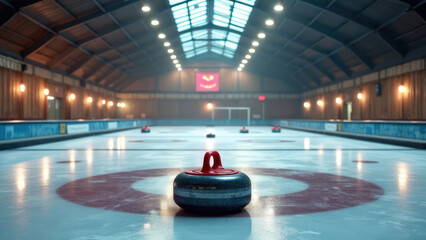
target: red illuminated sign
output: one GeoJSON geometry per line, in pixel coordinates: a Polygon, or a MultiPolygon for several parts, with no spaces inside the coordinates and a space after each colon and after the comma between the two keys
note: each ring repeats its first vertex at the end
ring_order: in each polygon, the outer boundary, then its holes
{"type": "Polygon", "coordinates": [[[259,101],[263,101],[267,98],[264,96],[260,96],[258,97],[259,101]]]}
{"type": "Polygon", "coordinates": [[[219,91],[219,73],[196,73],[196,91],[199,92],[215,92],[219,91]]]}

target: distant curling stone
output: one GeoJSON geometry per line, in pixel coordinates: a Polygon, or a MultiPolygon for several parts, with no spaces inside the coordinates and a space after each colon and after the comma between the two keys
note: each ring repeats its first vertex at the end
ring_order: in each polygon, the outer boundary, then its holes
{"type": "Polygon", "coordinates": [[[251,200],[251,181],[247,175],[236,170],[230,169],[224,169],[221,163],[221,159],[218,152],[214,151],[205,153],[202,169],[195,169],[180,173],[175,179],[173,183],[173,197],[176,204],[182,208],[190,212],[202,214],[223,214],[241,211],[244,207],[248,205],[251,200]],[[214,161],[213,166],[210,166],[210,159],[213,155],[214,161]]]}
{"type": "Polygon", "coordinates": [[[272,132],[274,133],[278,133],[282,131],[281,130],[279,126],[277,125],[276,125],[272,128],[272,132]]]}
{"type": "Polygon", "coordinates": [[[141,130],[142,133],[149,133],[150,131],[150,130],[146,124],[141,130]]]}
{"type": "Polygon", "coordinates": [[[242,129],[240,129],[240,133],[248,133],[249,131],[249,130],[245,128],[245,127],[244,125],[242,129]]]}
{"type": "Polygon", "coordinates": [[[205,136],[208,138],[215,138],[215,134],[211,133],[209,133],[205,136]]]}

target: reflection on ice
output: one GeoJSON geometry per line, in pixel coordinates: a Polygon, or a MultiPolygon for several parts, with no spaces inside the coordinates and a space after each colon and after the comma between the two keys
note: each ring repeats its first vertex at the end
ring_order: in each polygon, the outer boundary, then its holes
{"type": "Polygon", "coordinates": [[[406,163],[399,162],[397,166],[398,176],[398,187],[400,194],[404,194],[406,191],[408,187],[408,168],[406,163]]]}

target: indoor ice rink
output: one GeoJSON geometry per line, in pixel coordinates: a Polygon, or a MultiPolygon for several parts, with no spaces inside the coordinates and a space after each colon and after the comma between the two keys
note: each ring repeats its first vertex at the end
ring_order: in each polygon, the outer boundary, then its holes
{"type": "Polygon", "coordinates": [[[426,0],[81,0],[0,0],[0,240],[185,240],[190,239],[235,240],[425,240],[426,234],[426,0]]]}

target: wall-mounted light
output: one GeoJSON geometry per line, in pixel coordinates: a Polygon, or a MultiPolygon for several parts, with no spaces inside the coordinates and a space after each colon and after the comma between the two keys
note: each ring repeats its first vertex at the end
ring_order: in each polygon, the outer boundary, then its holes
{"type": "Polygon", "coordinates": [[[363,99],[363,95],[362,92],[360,92],[357,94],[357,98],[360,100],[363,99]]]}
{"type": "Polygon", "coordinates": [[[106,104],[106,100],[104,99],[101,101],[102,105],[105,105],[106,104]]]}
{"type": "Polygon", "coordinates": [[[72,102],[73,101],[76,99],[76,95],[73,93],[72,92],[69,96],[69,98],[72,102]]]}
{"type": "Polygon", "coordinates": [[[93,102],[93,98],[92,97],[88,97],[87,100],[88,103],[92,103],[93,102]]]}
{"type": "Polygon", "coordinates": [[[215,106],[211,103],[207,103],[207,105],[206,106],[208,110],[210,110],[215,106]]]}
{"type": "Polygon", "coordinates": [[[342,103],[342,99],[339,97],[338,96],[335,100],[337,104],[341,104],[342,103]]]}
{"type": "Polygon", "coordinates": [[[109,101],[108,104],[109,106],[113,106],[114,104],[114,102],[113,101],[109,101]]]}
{"type": "Polygon", "coordinates": [[[303,106],[305,107],[303,108],[309,109],[311,105],[309,101],[305,101],[307,102],[304,102],[303,106]]]}
{"type": "Polygon", "coordinates": [[[405,86],[401,84],[398,88],[399,92],[401,93],[405,92],[405,86]]]}
{"type": "Polygon", "coordinates": [[[53,100],[56,99],[52,96],[47,96],[47,99],[49,100],[53,100]]]}
{"type": "Polygon", "coordinates": [[[44,89],[43,93],[45,94],[43,95],[47,95],[45,96],[49,95],[49,89],[44,89]]]}
{"type": "Polygon", "coordinates": [[[317,103],[318,106],[324,106],[324,101],[322,100],[318,100],[317,103]]]}
{"type": "Polygon", "coordinates": [[[25,84],[21,83],[19,87],[19,90],[21,93],[25,92],[26,88],[25,84]]]}

